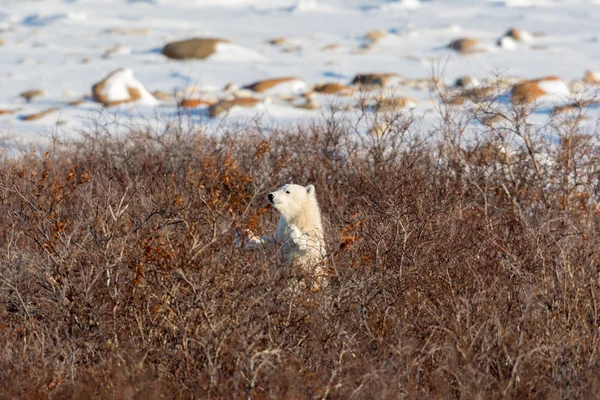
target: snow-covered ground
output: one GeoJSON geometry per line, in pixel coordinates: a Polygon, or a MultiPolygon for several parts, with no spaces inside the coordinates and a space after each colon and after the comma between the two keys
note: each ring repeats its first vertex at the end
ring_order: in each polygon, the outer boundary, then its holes
{"type": "MultiPolygon", "coordinates": [[[[483,82],[495,73],[515,80],[557,76],[566,82],[573,92],[595,90],[594,84],[580,85],[587,70],[600,71],[600,0],[206,0],[0,0],[0,126],[3,133],[25,141],[36,142],[55,129],[72,135],[100,111],[140,122],[156,116],[174,117],[183,109],[177,105],[184,99],[198,100],[185,109],[198,124],[210,120],[207,107],[215,102],[249,96],[259,101],[251,107],[234,106],[229,112],[231,117],[250,117],[257,113],[276,121],[318,118],[329,111],[331,104],[353,104],[358,92],[351,82],[358,73],[394,73],[400,75],[386,83],[394,97],[407,97],[419,101],[414,113],[429,114],[439,101],[428,89],[427,80],[434,73],[443,72],[445,82],[451,86],[458,77],[469,76],[483,82]],[[203,60],[176,60],[165,57],[160,51],[167,43],[195,37],[224,39],[230,42],[218,44],[216,53],[203,60]],[[141,101],[110,106],[106,109],[92,98],[92,86],[120,67],[128,72],[104,87],[105,92],[115,91],[121,100],[127,97],[127,80],[133,78],[133,86],[140,84],[158,97],[155,102],[144,89],[141,101]],[[240,88],[261,80],[291,76],[298,79],[261,93],[240,88]],[[351,96],[310,94],[316,84],[335,83],[350,86],[351,96]],[[463,53],[448,48],[449,42],[466,37],[480,41],[463,53]],[[511,28],[521,29],[520,41],[509,37],[497,42],[511,28]],[[47,110],[47,115],[34,115],[47,110]]],[[[599,107],[592,105],[589,113],[600,114],[599,107]]]]}

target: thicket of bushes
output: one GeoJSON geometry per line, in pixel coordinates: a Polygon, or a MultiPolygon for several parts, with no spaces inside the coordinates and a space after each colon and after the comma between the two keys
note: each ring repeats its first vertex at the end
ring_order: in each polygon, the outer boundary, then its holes
{"type": "Polygon", "coordinates": [[[440,125],[426,133],[408,115],[392,116],[379,136],[366,136],[336,118],[309,128],[263,131],[259,128],[215,134],[173,125],[158,133],[141,129],[122,136],[90,131],[76,140],[54,144],[43,154],[32,152],[2,159],[0,170],[0,398],[311,398],[354,399],[391,398],[594,398],[600,390],[599,322],[600,278],[600,146],[598,132],[579,116],[555,117],[544,127],[527,124],[528,108],[489,104],[469,117],[443,109],[440,125]],[[299,293],[289,289],[299,272],[286,269],[274,252],[248,252],[236,246],[236,236],[246,228],[265,235],[273,233],[279,216],[265,202],[266,193],[287,182],[315,185],[325,222],[331,276],[326,291],[299,293]]]}

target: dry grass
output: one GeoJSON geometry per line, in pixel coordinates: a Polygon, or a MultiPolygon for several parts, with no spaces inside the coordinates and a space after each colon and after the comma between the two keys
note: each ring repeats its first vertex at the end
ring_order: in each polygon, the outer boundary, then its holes
{"type": "Polygon", "coordinates": [[[489,103],[484,111],[501,122],[478,125],[476,135],[467,136],[469,117],[457,117],[446,109],[433,143],[406,115],[394,119],[379,138],[360,136],[342,122],[330,122],[308,128],[260,133],[259,129],[216,136],[191,129],[168,128],[162,133],[135,132],[119,137],[94,132],[76,141],[53,145],[45,155],[33,152],[0,161],[0,398],[307,398],[355,399],[448,398],[593,398],[600,391],[599,322],[600,278],[599,145],[597,132],[586,131],[580,119],[554,120],[542,129],[527,124],[528,109],[489,103]],[[288,291],[298,272],[285,269],[276,254],[247,252],[235,246],[236,234],[247,228],[264,235],[274,231],[278,215],[266,206],[265,193],[287,182],[314,183],[325,220],[331,276],[328,289],[313,294],[288,291]]]}

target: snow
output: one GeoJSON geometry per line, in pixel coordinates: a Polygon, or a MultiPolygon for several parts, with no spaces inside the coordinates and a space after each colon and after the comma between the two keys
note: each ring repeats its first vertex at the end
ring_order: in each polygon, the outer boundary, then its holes
{"type": "MultiPolygon", "coordinates": [[[[564,90],[575,81],[582,81],[586,70],[600,70],[600,52],[597,23],[600,19],[600,2],[596,0],[160,0],[0,0],[0,38],[5,43],[0,48],[0,110],[19,110],[0,115],[1,132],[28,142],[44,141],[47,133],[57,129],[73,135],[99,113],[142,123],[155,116],[178,116],[177,101],[189,95],[198,98],[224,99],[233,94],[222,89],[229,83],[238,88],[260,80],[297,76],[297,81],[280,85],[267,93],[256,95],[271,101],[254,108],[235,107],[229,116],[242,119],[258,116],[268,121],[293,123],[321,118],[336,104],[355,106],[363,94],[356,89],[350,97],[317,95],[312,101],[322,107],[314,110],[295,107],[309,100],[300,96],[317,84],[336,83],[349,85],[357,73],[396,73],[402,76],[391,80],[386,88],[396,97],[414,98],[420,102],[412,112],[433,119],[439,99],[427,89],[427,79],[443,73],[445,83],[450,86],[458,77],[471,76],[483,84],[495,74],[519,80],[553,75],[562,78],[568,85],[553,87],[556,83],[542,82],[543,88],[553,91],[556,102],[567,102],[570,94],[564,90]],[[216,53],[204,60],[170,60],[160,53],[166,43],[193,37],[217,37],[231,42],[218,44],[216,53]],[[106,109],[90,100],[92,86],[120,67],[133,72],[135,77],[125,72],[110,85],[110,95],[118,99],[124,96],[127,85],[144,88],[141,104],[127,104],[106,109]],[[480,40],[482,52],[460,54],[447,48],[448,43],[463,36],[480,40]],[[59,106],[60,110],[34,122],[23,120],[21,116],[41,111],[59,106]],[[387,34],[377,43],[365,43],[365,33],[379,29],[387,34]],[[518,42],[503,36],[510,28],[518,28],[526,35],[525,40],[518,42]],[[35,88],[47,93],[28,102],[18,94],[35,88]],[[150,93],[156,91],[175,95],[168,100],[156,99],[150,93]],[[285,38],[285,44],[271,45],[268,41],[280,37],[285,38]],[[283,93],[297,97],[288,102],[277,97],[283,93]],[[82,104],[70,105],[73,101],[84,99],[82,104]]],[[[195,124],[208,123],[203,110],[188,110],[195,124]]],[[[534,116],[542,124],[550,113],[548,107],[534,116]]],[[[589,107],[591,116],[600,116],[600,107],[589,107]]],[[[375,91],[369,95],[374,99],[381,92],[375,91]]]]}

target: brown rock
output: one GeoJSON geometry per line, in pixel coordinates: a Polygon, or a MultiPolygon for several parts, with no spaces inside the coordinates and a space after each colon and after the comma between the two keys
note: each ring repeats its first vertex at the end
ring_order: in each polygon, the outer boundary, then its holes
{"type": "Polygon", "coordinates": [[[469,38],[461,38],[453,41],[447,46],[451,49],[463,53],[469,53],[482,52],[486,50],[476,48],[480,44],[480,40],[469,38]]]}
{"type": "Polygon", "coordinates": [[[203,105],[205,106],[209,106],[214,104],[205,100],[197,99],[185,99],[179,103],[179,106],[185,108],[195,108],[203,105]]]}
{"type": "Polygon", "coordinates": [[[252,91],[261,93],[266,91],[282,83],[293,81],[300,81],[300,78],[290,77],[281,77],[283,78],[266,79],[268,80],[259,81],[252,84],[244,87],[244,89],[248,89],[252,91]]]}
{"type": "Polygon", "coordinates": [[[455,96],[445,101],[445,103],[451,105],[460,106],[464,104],[468,99],[466,97],[462,96],[455,96]]]}
{"type": "Polygon", "coordinates": [[[345,85],[340,84],[336,83],[326,83],[315,86],[314,91],[318,93],[325,94],[336,94],[342,96],[348,96],[352,94],[353,90],[352,88],[345,85]]]}
{"type": "Polygon", "coordinates": [[[61,109],[60,107],[52,107],[52,108],[36,113],[28,115],[22,117],[22,120],[27,121],[31,121],[38,120],[51,113],[57,111],[61,109]]]}
{"type": "Polygon", "coordinates": [[[150,29],[137,28],[129,29],[115,28],[110,29],[106,30],[106,33],[112,34],[123,35],[147,35],[151,33],[150,29]]]}
{"type": "Polygon", "coordinates": [[[185,40],[173,42],[166,45],[162,50],[162,54],[169,58],[176,59],[204,59],[215,53],[219,43],[227,43],[230,41],[216,38],[193,38],[185,40]]]}
{"type": "Polygon", "coordinates": [[[5,41],[1,38],[0,39],[0,46],[4,46],[5,45],[5,41]]]}
{"type": "Polygon", "coordinates": [[[386,98],[381,100],[376,104],[375,109],[377,111],[397,111],[403,108],[409,107],[413,107],[419,104],[418,100],[406,97],[394,97],[392,98],[386,98]]]}
{"type": "Polygon", "coordinates": [[[600,72],[591,70],[589,70],[585,72],[583,81],[588,84],[594,85],[599,84],[600,84],[600,72]]]}
{"type": "Polygon", "coordinates": [[[517,41],[522,41],[524,38],[524,36],[521,30],[517,28],[511,28],[503,35],[509,37],[510,37],[517,41]]]}
{"type": "Polygon", "coordinates": [[[511,102],[514,104],[526,103],[530,103],[534,101],[540,97],[549,94],[538,85],[542,82],[547,81],[561,81],[561,79],[555,76],[549,76],[533,80],[525,81],[515,84],[512,88],[512,95],[511,102]]]}
{"type": "Polygon", "coordinates": [[[340,48],[340,45],[336,43],[334,43],[326,45],[321,48],[322,51],[329,51],[334,50],[340,48]]]}
{"type": "Polygon", "coordinates": [[[378,42],[386,36],[388,36],[386,32],[382,30],[373,30],[368,32],[365,36],[365,38],[373,43],[377,43],[378,42]]]}
{"type": "Polygon", "coordinates": [[[267,41],[268,44],[276,46],[280,46],[283,45],[288,44],[288,42],[286,38],[282,37],[276,37],[278,38],[271,39],[267,41]]]}
{"type": "Polygon", "coordinates": [[[83,99],[77,99],[79,100],[75,100],[68,103],[68,105],[73,106],[78,106],[85,103],[86,101],[83,99]]]}
{"type": "Polygon", "coordinates": [[[372,74],[360,74],[356,75],[351,84],[357,85],[374,86],[385,86],[389,82],[390,78],[396,77],[400,77],[400,74],[390,73],[376,73],[372,74]]]}
{"type": "Polygon", "coordinates": [[[168,93],[158,90],[155,91],[151,93],[156,98],[165,101],[167,101],[171,99],[171,95],[168,93]]]}
{"type": "Polygon", "coordinates": [[[133,71],[126,69],[117,69],[111,73],[102,80],[94,85],[92,88],[92,96],[94,101],[102,104],[107,107],[113,106],[130,102],[134,102],[142,98],[142,93],[140,92],[140,88],[145,92],[147,97],[152,97],[141,85],[133,76],[133,71]],[[108,81],[114,77],[116,79],[123,79],[122,83],[125,87],[129,95],[129,98],[120,100],[110,100],[105,92],[105,88],[108,81]],[[116,77],[116,75],[122,75],[116,77]]]}
{"type": "Polygon", "coordinates": [[[248,108],[252,108],[261,102],[262,100],[248,97],[246,97],[229,100],[223,100],[210,106],[208,110],[209,116],[212,118],[216,117],[222,114],[226,113],[234,107],[237,106],[248,108]]]}
{"type": "Polygon", "coordinates": [[[31,90],[20,93],[20,97],[22,97],[28,102],[37,97],[45,96],[45,92],[42,90],[31,90]]]}
{"type": "Polygon", "coordinates": [[[6,109],[0,109],[0,115],[11,115],[20,110],[18,109],[8,110],[6,109]]]}

